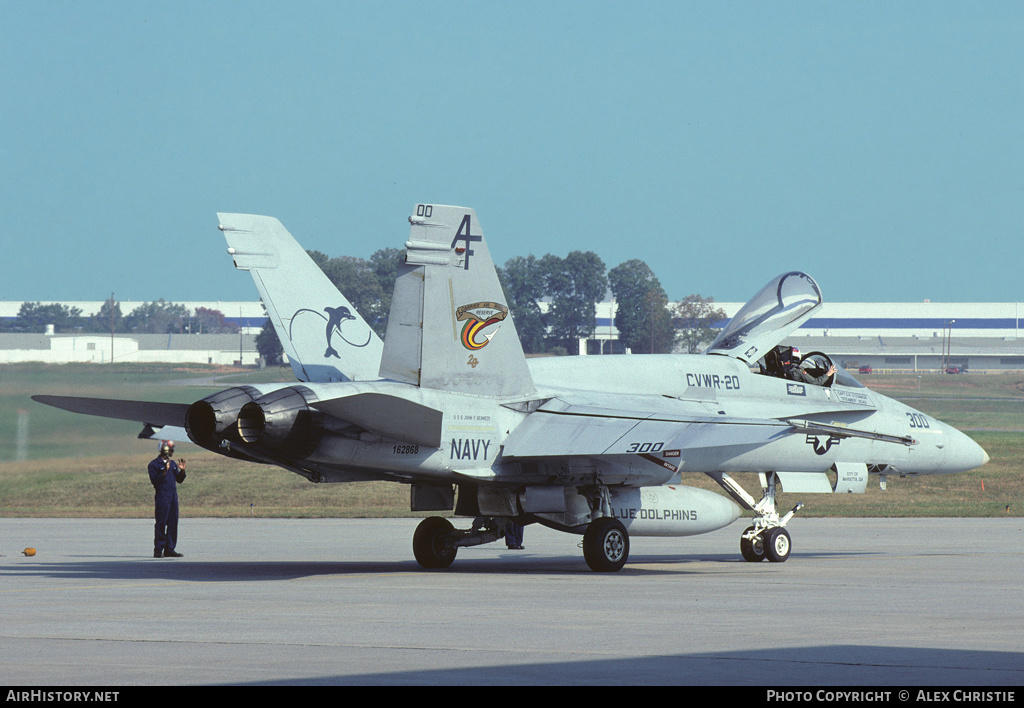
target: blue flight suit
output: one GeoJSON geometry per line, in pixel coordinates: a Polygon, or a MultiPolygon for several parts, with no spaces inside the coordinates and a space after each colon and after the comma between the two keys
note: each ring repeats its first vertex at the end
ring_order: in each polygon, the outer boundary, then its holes
{"type": "Polygon", "coordinates": [[[155,489],[155,527],[154,554],[163,554],[167,551],[174,551],[176,546],[179,511],[176,484],[185,481],[186,472],[180,469],[174,460],[159,456],[147,466],[150,480],[155,489]]]}
{"type": "Polygon", "coordinates": [[[517,550],[523,549],[524,526],[518,524],[513,521],[509,521],[507,528],[505,537],[507,548],[517,550]]]}

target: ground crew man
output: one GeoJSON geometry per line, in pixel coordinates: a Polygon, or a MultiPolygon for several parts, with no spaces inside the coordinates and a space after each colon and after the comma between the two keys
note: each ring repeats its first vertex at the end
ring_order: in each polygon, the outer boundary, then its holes
{"type": "Polygon", "coordinates": [[[162,440],[159,446],[159,456],[148,465],[149,478],[155,489],[155,524],[154,557],[182,557],[181,553],[176,552],[177,530],[179,514],[177,484],[185,480],[186,461],[182,458],[177,462],[171,459],[174,452],[174,441],[162,440]]]}

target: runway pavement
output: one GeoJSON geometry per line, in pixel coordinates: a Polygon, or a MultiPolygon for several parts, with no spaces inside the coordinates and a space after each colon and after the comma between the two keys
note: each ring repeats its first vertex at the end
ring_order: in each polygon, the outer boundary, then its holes
{"type": "Polygon", "coordinates": [[[742,522],[703,537],[669,539],[633,538],[629,565],[616,575],[589,572],[576,538],[533,525],[525,530],[526,551],[508,551],[500,544],[462,550],[448,571],[422,571],[412,558],[411,539],[417,520],[182,519],[178,559],[151,558],[151,521],[0,519],[0,686],[100,686],[234,684],[701,684],[766,686],[867,685],[1019,686],[1024,683],[1024,548],[1021,519],[796,519],[790,524],[794,553],[786,564],[745,564],[737,551],[742,522]],[[38,549],[34,558],[20,555],[25,546],[38,549]]]}

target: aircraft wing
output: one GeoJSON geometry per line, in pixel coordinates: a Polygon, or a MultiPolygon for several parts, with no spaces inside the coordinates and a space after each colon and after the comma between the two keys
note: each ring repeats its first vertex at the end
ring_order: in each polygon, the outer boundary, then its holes
{"type": "Polygon", "coordinates": [[[855,437],[906,445],[916,443],[912,438],[793,418],[759,418],[705,415],[671,415],[661,411],[619,410],[560,402],[552,407],[542,406],[513,431],[504,443],[503,454],[511,458],[618,455],[655,453],[664,451],[732,446],[757,446],[789,434],[820,434],[838,437],[855,437]]]}
{"type": "Polygon", "coordinates": [[[591,406],[562,405],[554,407],[542,406],[514,430],[504,444],[503,454],[507,457],[591,456],[646,453],[683,447],[713,447],[731,445],[754,445],[764,443],[793,429],[791,423],[773,419],[742,418],[705,415],[667,415],[662,412],[616,410],[591,406]]]}
{"type": "Polygon", "coordinates": [[[44,395],[35,395],[31,397],[36,402],[73,412],[83,414],[143,423],[143,430],[137,435],[141,439],[162,439],[189,440],[184,427],[186,414],[190,404],[155,402],[82,397],[44,395]]]}
{"type": "Polygon", "coordinates": [[[191,404],[80,397],[43,395],[33,395],[32,399],[40,403],[76,413],[139,422],[158,428],[165,426],[184,428],[186,414],[191,404]]]}

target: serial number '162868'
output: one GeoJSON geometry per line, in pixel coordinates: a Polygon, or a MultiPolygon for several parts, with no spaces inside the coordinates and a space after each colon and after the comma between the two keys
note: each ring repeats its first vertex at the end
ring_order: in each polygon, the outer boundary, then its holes
{"type": "Polygon", "coordinates": [[[393,446],[393,452],[396,454],[419,454],[419,446],[410,444],[397,444],[393,446]]]}

